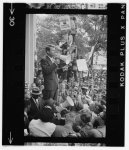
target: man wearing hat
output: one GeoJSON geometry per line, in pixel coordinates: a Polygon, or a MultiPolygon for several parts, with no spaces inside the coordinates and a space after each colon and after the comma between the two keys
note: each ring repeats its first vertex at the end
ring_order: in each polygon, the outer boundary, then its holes
{"type": "Polygon", "coordinates": [[[46,54],[47,54],[41,61],[42,72],[44,77],[44,85],[43,96],[45,92],[49,93],[51,98],[55,100],[57,99],[57,94],[58,84],[57,71],[57,67],[59,63],[59,61],[55,59],[54,60],[55,52],[55,47],[50,45],[49,44],[46,48],[46,54]]]}
{"type": "Polygon", "coordinates": [[[36,87],[32,89],[31,94],[32,95],[30,99],[31,107],[30,106],[30,111],[28,113],[28,117],[30,122],[32,119],[38,119],[39,115],[39,104],[38,99],[41,94],[41,92],[38,87],[36,87]]]}

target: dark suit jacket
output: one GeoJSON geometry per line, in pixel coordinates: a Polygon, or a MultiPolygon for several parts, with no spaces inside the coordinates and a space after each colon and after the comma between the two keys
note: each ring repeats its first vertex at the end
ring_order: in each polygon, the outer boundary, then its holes
{"type": "Polygon", "coordinates": [[[28,113],[28,118],[30,122],[32,119],[38,119],[39,117],[39,110],[37,106],[33,100],[32,97],[30,100],[31,104],[30,111],[28,113]]]}
{"type": "Polygon", "coordinates": [[[57,65],[56,64],[51,62],[50,58],[48,56],[44,56],[46,57],[42,59],[41,62],[42,71],[44,78],[44,86],[45,90],[56,90],[58,86],[58,80],[56,71],[57,69],[57,65]]]}

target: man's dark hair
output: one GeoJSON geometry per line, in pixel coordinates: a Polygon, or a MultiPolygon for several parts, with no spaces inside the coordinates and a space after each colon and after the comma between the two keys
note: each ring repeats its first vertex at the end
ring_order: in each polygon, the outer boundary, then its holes
{"type": "Polygon", "coordinates": [[[94,128],[98,128],[99,126],[103,126],[104,125],[104,121],[101,117],[100,119],[100,116],[96,117],[93,122],[94,123],[92,123],[94,128]]]}
{"type": "Polygon", "coordinates": [[[99,104],[98,106],[97,104],[96,110],[97,108],[97,112],[98,114],[104,110],[104,107],[103,106],[99,104]]]}
{"type": "Polygon", "coordinates": [[[74,17],[71,19],[76,20],[76,18],[74,17]]]}
{"type": "Polygon", "coordinates": [[[52,109],[51,108],[47,108],[46,105],[44,108],[43,106],[39,113],[39,118],[42,120],[40,121],[47,122],[51,122],[54,116],[54,113],[52,109]]]}
{"type": "Polygon", "coordinates": [[[37,74],[37,78],[42,72],[42,70],[38,70],[37,74]]]}
{"type": "Polygon", "coordinates": [[[49,52],[50,52],[50,47],[48,45],[45,49],[46,53],[49,52]]]}
{"type": "Polygon", "coordinates": [[[64,109],[64,110],[61,111],[61,117],[65,117],[65,116],[68,112],[68,111],[64,109]]]}
{"type": "Polygon", "coordinates": [[[83,122],[86,123],[90,122],[91,120],[92,115],[91,112],[86,111],[88,112],[81,114],[81,116],[80,117],[83,122]]]}
{"type": "Polygon", "coordinates": [[[48,44],[50,45],[47,45],[46,49],[45,47],[46,53],[51,51],[49,50],[52,48],[54,48],[54,45],[48,44]]]}

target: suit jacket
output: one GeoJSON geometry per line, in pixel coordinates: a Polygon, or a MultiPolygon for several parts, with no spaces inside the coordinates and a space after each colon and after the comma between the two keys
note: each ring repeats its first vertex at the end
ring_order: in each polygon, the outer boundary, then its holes
{"type": "Polygon", "coordinates": [[[42,59],[41,62],[42,71],[44,78],[44,86],[45,90],[56,90],[58,86],[58,82],[57,73],[56,74],[57,70],[57,65],[56,64],[51,62],[50,58],[48,56],[44,56],[46,57],[42,59]]]}
{"type": "Polygon", "coordinates": [[[31,98],[30,100],[31,104],[30,111],[28,113],[28,118],[30,122],[32,119],[38,119],[39,117],[39,111],[38,107],[35,103],[33,99],[31,98]]]}

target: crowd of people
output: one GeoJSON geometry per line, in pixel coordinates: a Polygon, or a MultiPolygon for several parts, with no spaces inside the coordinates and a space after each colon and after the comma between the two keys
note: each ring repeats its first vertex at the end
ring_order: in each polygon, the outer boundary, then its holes
{"type": "Polygon", "coordinates": [[[27,82],[25,83],[24,114],[24,136],[45,137],[75,137],[79,138],[83,137],[90,138],[100,138],[105,137],[106,133],[106,123],[105,125],[106,117],[106,100],[105,93],[102,92],[102,89],[97,89],[93,91],[92,85],[88,84],[87,86],[88,80],[85,78],[78,78],[74,73],[67,78],[68,70],[66,77],[62,77],[58,78],[58,70],[57,72],[58,61],[52,58],[52,54],[53,47],[47,47],[46,50],[47,56],[41,60],[41,68],[37,72],[36,76],[33,83],[29,86],[27,82]]]}
{"type": "Polygon", "coordinates": [[[35,85],[37,84],[32,84],[32,86],[29,91],[26,87],[25,98],[24,116],[25,130],[25,135],[31,136],[42,137],[70,137],[105,137],[106,127],[105,129],[106,109],[106,103],[105,99],[101,98],[100,100],[92,100],[90,94],[90,90],[81,82],[82,83],[74,82],[72,78],[68,84],[66,80],[62,81],[59,85],[57,101],[55,101],[48,96],[50,95],[43,95],[42,92],[42,87],[39,87],[35,85]],[[61,104],[67,101],[68,95],[73,101],[75,106],[71,106],[69,103],[67,107],[61,109],[57,109],[61,104]]]}

